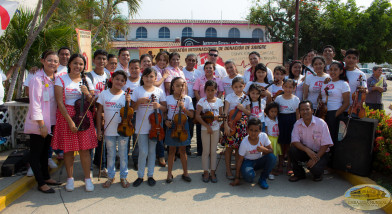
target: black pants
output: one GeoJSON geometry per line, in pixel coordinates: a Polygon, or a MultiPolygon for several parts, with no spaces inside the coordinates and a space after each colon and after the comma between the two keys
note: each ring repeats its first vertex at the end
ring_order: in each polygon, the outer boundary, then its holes
{"type": "Polygon", "coordinates": [[[30,134],[30,165],[34,174],[34,175],[39,187],[45,185],[45,180],[51,179],[50,178],[48,166],[48,152],[50,145],[52,137],[49,135],[45,138],[39,135],[34,134],[30,134]]]}
{"type": "Polygon", "coordinates": [[[367,107],[368,105],[369,109],[378,110],[383,110],[384,108],[382,102],[381,104],[373,103],[365,103],[367,107]]]}
{"type": "MultiPolygon", "coordinates": [[[[303,151],[298,149],[294,146],[292,145],[290,148],[289,153],[291,161],[293,167],[293,171],[295,176],[305,176],[305,172],[303,167],[300,162],[306,162],[310,159],[308,155],[303,151]]],[[[315,165],[311,168],[309,170],[312,174],[315,177],[319,177],[323,175],[324,170],[327,165],[328,161],[328,155],[326,152],[315,165]]]]}
{"type": "Polygon", "coordinates": [[[344,117],[343,114],[341,114],[337,117],[335,116],[337,111],[335,110],[333,111],[328,111],[326,115],[325,122],[327,123],[330,133],[332,140],[334,144],[337,143],[339,128],[339,124],[341,120],[343,120],[344,117]]]}

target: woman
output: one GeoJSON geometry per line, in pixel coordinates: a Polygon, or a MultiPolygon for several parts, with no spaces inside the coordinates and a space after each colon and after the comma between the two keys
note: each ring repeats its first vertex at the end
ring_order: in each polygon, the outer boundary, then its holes
{"type": "Polygon", "coordinates": [[[89,150],[97,147],[97,137],[95,131],[92,114],[89,110],[86,115],[91,124],[88,129],[80,132],[77,127],[81,124],[75,124],[72,118],[76,113],[74,103],[83,96],[85,97],[85,101],[91,102],[93,99],[93,88],[94,88],[90,79],[85,77],[84,73],[86,64],[85,58],[80,54],[73,54],[70,58],[68,65],[68,74],[56,79],[55,88],[55,95],[58,107],[58,110],[56,114],[56,127],[53,138],[52,145],[53,149],[60,149],[64,151],[65,155],[64,154],[65,165],[68,177],[66,187],[65,187],[67,191],[73,191],[74,187],[73,169],[74,159],[74,152],[79,151],[81,162],[85,178],[85,191],[94,191],[94,186],[90,177],[90,168],[91,160],[89,150]],[[83,82],[87,83],[87,86],[81,83],[83,82]]]}
{"type": "MultiPolygon", "coordinates": [[[[165,80],[165,91],[167,96],[170,95],[170,85],[173,78],[177,77],[181,77],[185,80],[186,79],[182,69],[179,68],[180,62],[180,57],[179,53],[175,52],[174,52],[169,55],[169,65],[167,68],[168,72],[169,70],[169,74],[168,76],[165,80]]],[[[188,93],[187,86],[185,83],[184,95],[188,93]]]]}
{"type": "MultiPolygon", "coordinates": [[[[260,63],[260,57],[261,57],[259,53],[255,51],[254,51],[249,54],[249,60],[251,67],[244,71],[244,79],[245,83],[247,83],[251,81],[254,81],[254,74],[256,66],[260,63]]],[[[267,68],[267,77],[269,80],[273,80],[273,75],[271,70],[267,68]]]]}
{"type": "Polygon", "coordinates": [[[307,77],[303,86],[303,100],[308,100],[312,102],[314,110],[315,108],[316,110],[318,106],[317,103],[317,99],[321,91],[322,86],[325,79],[330,77],[329,76],[329,75],[325,73],[325,69],[326,63],[324,58],[319,56],[315,56],[317,57],[314,57],[311,64],[317,76],[309,75],[307,77]]]}
{"type": "Polygon", "coordinates": [[[31,143],[30,144],[30,165],[38,185],[38,190],[44,193],[54,193],[55,191],[47,185],[61,185],[51,178],[48,169],[48,152],[52,138],[51,135],[53,128],[56,123],[56,108],[57,108],[55,99],[54,90],[55,73],[59,65],[59,58],[56,52],[48,51],[44,56],[42,61],[43,65],[43,69],[39,70],[34,76],[29,83],[29,108],[24,127],[24,131],[26,134],[30,134],[31,143]]]}
{"type": "Polygon", "coordinates": [[[295,94],[302,102],[303,96],[303,91],[304,77],[305,76],[301,75],[302,67],[302,65],[300,61],[292,61],[289,67],[289,78],[295,80],[297,84],[295,90],[295,94]]]}

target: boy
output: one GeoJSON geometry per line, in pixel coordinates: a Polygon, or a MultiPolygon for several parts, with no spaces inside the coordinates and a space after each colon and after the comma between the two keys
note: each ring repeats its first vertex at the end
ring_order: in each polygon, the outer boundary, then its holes
{"type": "Polygon", "coordinates": [[[352,98],[351,100],[352,95],[357,89],[362,91],[363,93],[367,93],[366,75],[360,70],[356,68],[356,66],[359,60],[359,51],[355,49],[350,49],[346,51],[346,54],[344,58],[344,62],[346,67],[346,74],[349,81],[350,91],[350,107],[352,103],[352,98]],[[362,82],[358,81],[360,75],[361,77],[362,75],[362,82]]]}
{"type": "Polygon", "coordinates": [[[384,78],[382,76],[381,78],[382,71],[382,67],[378,66],[374,66],[376,67],[373,67],[373,74],[367,81],[368,88],[369,92],[366,98],[365,102],[369,109],[379,110],[383,110],[382,97],[382,93],[387,91],[387,84],[384,78]]]}

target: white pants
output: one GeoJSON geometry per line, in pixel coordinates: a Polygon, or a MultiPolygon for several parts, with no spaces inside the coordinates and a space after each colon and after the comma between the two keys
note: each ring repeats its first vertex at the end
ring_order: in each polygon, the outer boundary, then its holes
{"type": "Polygon", "coordinates": [[[214,170],[216,170],[217,155],[216,151],[217,145],[219,141],[219,130],[213,131],[212,135],[208,134],[207,130],[203,130],[201,131],[202,139],[203,150],[202,157],[202,167],[204,171],[208,171],[209,169],[214,170]]]}

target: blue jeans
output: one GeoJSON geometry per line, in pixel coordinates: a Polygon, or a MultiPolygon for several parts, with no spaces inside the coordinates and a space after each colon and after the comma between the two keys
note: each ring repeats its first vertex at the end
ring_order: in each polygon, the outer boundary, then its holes
{"type": "Polygon", "coordinates": [[[241,173],[245,181],[252,183],[256,175],[256,170],[263,169],[259,180],[263,179],[267,179],[270,173],[275,165],[276,161],[276,156],[272,153],[268,153],[270,154],[264,155],[260,158],[255,160],[252,160],[244,159],[242,164],[241,167],[241,173]]]}
{"type": "Polygon", "coordinates": [[[147,134],[141,134],[139,135],[138,144],[139,148],[138,165],[138,176],[139,178],[143,178],[147,159],[148,156],[148,161],[147,165],[148,169],[147,176],[149,177],[153,177],[155,164],[156,156],[156,147],[157,141],[155,140],[149,139],[149,135],[147,134]]]}
{"type": "Polygon", "coordinates": [[[116,149],[116,145],[118,142],[118,148],[120,160],[120,178],[126,178],[128,174],[128,154],[127,156],[128,148],[127,150],[128,142],[128,138],[130,137],[116,136],[105,136],[105,139],[107,151],[107,160],[108,178],[114,178],[115,174],[115,169],[116,149]]]}

